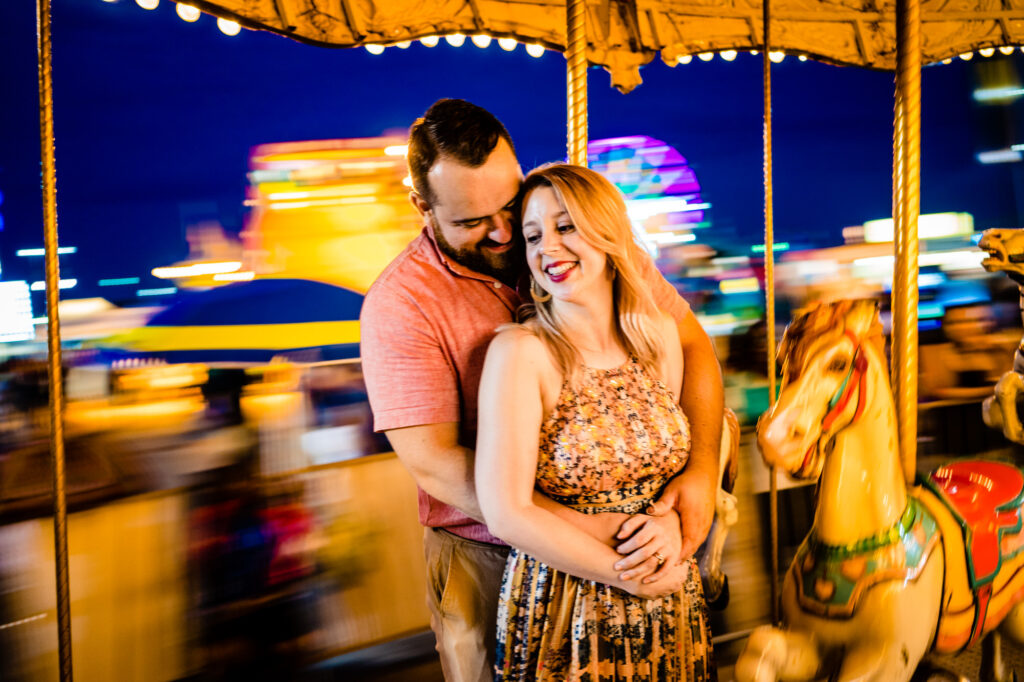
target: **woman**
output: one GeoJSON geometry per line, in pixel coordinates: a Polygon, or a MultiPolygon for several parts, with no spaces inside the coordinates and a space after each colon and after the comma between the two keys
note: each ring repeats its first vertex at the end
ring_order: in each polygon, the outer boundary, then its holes
{"type": "MultiPolygon", "coordinates": [[[[613,568],[619,558],[607,537],[604,542],[534,503],[532,493],[535,487],[552,499],[586,514],[643,512],[665,483],[683,468],[689,454],[689,425],[677,402],[682,382],[682,357],[675,323],[657,310],[639,272],[640,259],[646,257],[635,242],[622,197],[610,182],[591,170],[562,164],[535,169],[524,181],[522,224],[534,303],[523,324],[503,328],[489,347],[481,384],[476,480],[481,507],[490,531],[513,546],[505,571],[499,608],[496,680],[713,680],[709,631],[699,576],[693,560],[658,571],[657,580],[637,579],[650,571],[640,566],[621,573],[613,568]]],[[[650,561],[657,567],[662,559],[652,541],[650,561]]]]}

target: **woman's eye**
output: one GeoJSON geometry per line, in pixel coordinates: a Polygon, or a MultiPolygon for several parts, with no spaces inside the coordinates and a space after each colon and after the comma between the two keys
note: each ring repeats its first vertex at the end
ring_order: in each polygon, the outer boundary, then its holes
{"type": "Polygon", "coordinates": [[[574,228],[574,226],[570,224],[566,225],[561,225],[557,226],[558,232],[562,233],[566,233],[571,232],[574,228]]]}
{"type": "Polygon", "coordinates": [[[530,244],[536,244],[539,240],[539,235],[535,234],[525,236],[525,241],[530,244]]]}

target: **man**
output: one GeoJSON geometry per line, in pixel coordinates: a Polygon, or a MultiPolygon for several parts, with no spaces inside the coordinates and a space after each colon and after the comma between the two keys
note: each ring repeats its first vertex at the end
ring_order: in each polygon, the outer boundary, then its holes
{"type": "MultiPolygon", "coordinates": [[[[396,453],[417,481],[428,574],[428,604],[446,681],[491,679],[497,602],[507,549],[484,525],[473,483],[478,385],[487,347],[498,326],[512,321],[521,300],[516,288],[522,273],[523,253],[514,214],[522,175],[509,134],[491,113],[462,100],[439,100],[410,130],[408,160],[413,186],[410,199],[423,219],[424,231],[385,269],[366,295],[361,320],[363,366],[376,429],[386,433],[396,453]]],[[[710,527],[718,481],[718,451],[723,404],[720,370],[710,342],[683,299],[648,265],[657,303],[678,320],[686,367],[681,405],[692,423],[691,458],[684,472],[675,477],[649,512],[659,516],[678,510],[681,527],[680,555],[687,558],[699,547],[710,527]]],[[[626,556],[616,568],[643,570],[664,578],[669,572],[643,549],[642,533],[636,533],[617,548],[626,556]]],[[[596,521],[544,498],[537,502],[582,526],[596,521]]]]}

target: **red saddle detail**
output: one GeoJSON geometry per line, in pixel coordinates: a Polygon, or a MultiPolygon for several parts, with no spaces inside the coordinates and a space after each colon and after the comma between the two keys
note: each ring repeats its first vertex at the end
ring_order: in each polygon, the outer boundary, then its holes
{"type": "Polygon", "coordinates": [[[972,589],[989,582],[994,576],[1001,564],[1001,535],[1021,529],[1021,498],[1024,491],[1024,474],[1014,466],[999,462],[974,460],[951,463],[929,474],[930,481],[953,513],[958,517],[964,530],[965,545],[972,576],[972,589]]]}

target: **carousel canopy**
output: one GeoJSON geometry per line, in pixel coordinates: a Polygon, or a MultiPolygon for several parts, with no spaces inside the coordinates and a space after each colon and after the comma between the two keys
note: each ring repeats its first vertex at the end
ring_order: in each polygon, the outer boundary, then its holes
{"type": "MultiPolygon", "coordinates": [[[[197,0],[189,3],[215,15],[233,19],[248,27],[272,31],[300,41],[327,46],[387,45],[430,36],[453,34],[502,36],[564,52],[566,41],[565,0],[233,0],[197,0]]],[[[610,71],[613,85],[626,92],[640,83],[639,67],[659,55],[672,66],[679,57],[707,52],[762,48],[762,3],[757,0],[586,0],[588,60],[610,71]]],[[[771,4],[772,24],[771,49],[811,57],[824,62],[889,70],[895,69],[895,0],[774,0],[771,4]]],[[[1024,44],[1024,4],[1001,0],[921,0],[922,63],[932,63],[975,50],[1024,44]]]]}

